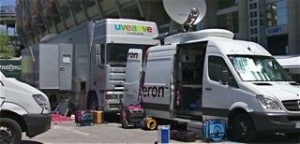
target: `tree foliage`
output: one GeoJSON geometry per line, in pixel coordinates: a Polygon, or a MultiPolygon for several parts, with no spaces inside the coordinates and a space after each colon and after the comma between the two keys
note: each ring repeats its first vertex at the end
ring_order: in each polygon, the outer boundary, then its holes
{"type": "Polygon", "coordinates": [[[9,38],[7,32],[3,31],[0,31],[0,59],[8,59],[12,58],[15,54],[15,51],[12,46],[9,46],[9,38]]]}

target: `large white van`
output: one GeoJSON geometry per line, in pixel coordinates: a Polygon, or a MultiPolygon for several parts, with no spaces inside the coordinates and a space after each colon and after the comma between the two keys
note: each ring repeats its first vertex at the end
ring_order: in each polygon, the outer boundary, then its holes
{"type": "Polygon", "coordinates": [[[156,46],[149,48],[146,54],[146,62],[144,66],[144,83],[142,89],[142,104],[145,110],[146,115],[154,118],[200,124],[206,120],[211,119],[221,119],[225,120],[228,128],[229,136],[232,140],[246,142],[255,139],[257,133],[300,133],[300,89],[299,84],[292,80],[289,76],[271,55],[268,51],[258,44],[251,42],[233,39],[233,33],[226,30],[208,29],[195,32],[182,33],[167,37],[165,40],[165,45],[156,46]]]}
{"type": "Polygon", "coordinates": [[[46,131],[50,129],[51,123],[51,114],[50,105],[47,97],[45,94],[29,85],[19,81],[14,78],[9,78],[4,76],[0,70],[0,143],[16,144],[21,143],[22,132],[26,132],[27,137],[33,137],[46,131]]]}
{"type": "Polygon", "coordinates": [[[286,55],[284,56],[277,56],[275,57],[278,62],[284,69],[288,71],[289,74],[291,75],[293,79],[300,83],[300,55],[286,55]]]}

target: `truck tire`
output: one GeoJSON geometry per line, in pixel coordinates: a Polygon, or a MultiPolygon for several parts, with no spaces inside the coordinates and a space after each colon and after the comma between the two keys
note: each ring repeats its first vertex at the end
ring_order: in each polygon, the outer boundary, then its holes
{"type": "Polygon", "coordinates": [[[253,141],[256,137],[256,132],[255,127],[250,117],[245,113],[240,113],[236,115],[233,118],[231,125],[230,137],[233,141],[244,142],[249,142],[253,141]]]}
{"type": "Polygon", "coordinates": [[[300,138],[299,140],[300,136],[300,133],[289,133],[285,134],[287,137],[289,141],[294,142],[299,142],[300,138]]]}
{"type": "Polygon", "coordinates": [[[15,120],[7,118],[0,118],[0,143],[3,144],[16,144],[21,143],[22,133],[21,127],[20,126],[15,120]]]}
{"type": "Polygon", "coordinates": [[[130,126],[128,126],[128,122],[127,121],[123,121],[121,125],[122,125],[122,128],[126,129],[130,126]]]}

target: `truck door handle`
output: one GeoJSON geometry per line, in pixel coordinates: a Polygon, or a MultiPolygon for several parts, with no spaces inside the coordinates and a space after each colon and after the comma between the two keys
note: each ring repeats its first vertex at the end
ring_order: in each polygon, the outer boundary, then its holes
{"type": "Polygon", "coordinates": [[[211,91],[213,89],[209,88],[205,88],[206,91],[211,91]]]}
{"type": "Polygon", "coordinates": [[[65,68],[64,67],[60,67],[60,71],[65,71],[65,68]]]}
{"type": "Polygon", "coordinates": [[[0,85],[3,86],[4,86],[4,84],[0,79],[0,85]]]}

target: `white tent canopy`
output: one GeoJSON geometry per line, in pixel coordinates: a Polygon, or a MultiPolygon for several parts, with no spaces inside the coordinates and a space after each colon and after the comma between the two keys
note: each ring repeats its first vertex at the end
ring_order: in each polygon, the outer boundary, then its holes
{"type": "Polygon", "coordinates": [[[295,69],[299,68],[300,70],[300,55],[288,55],[286,56],[275,56],[276,59],[281,66],[286,69],[295,69]]]}

